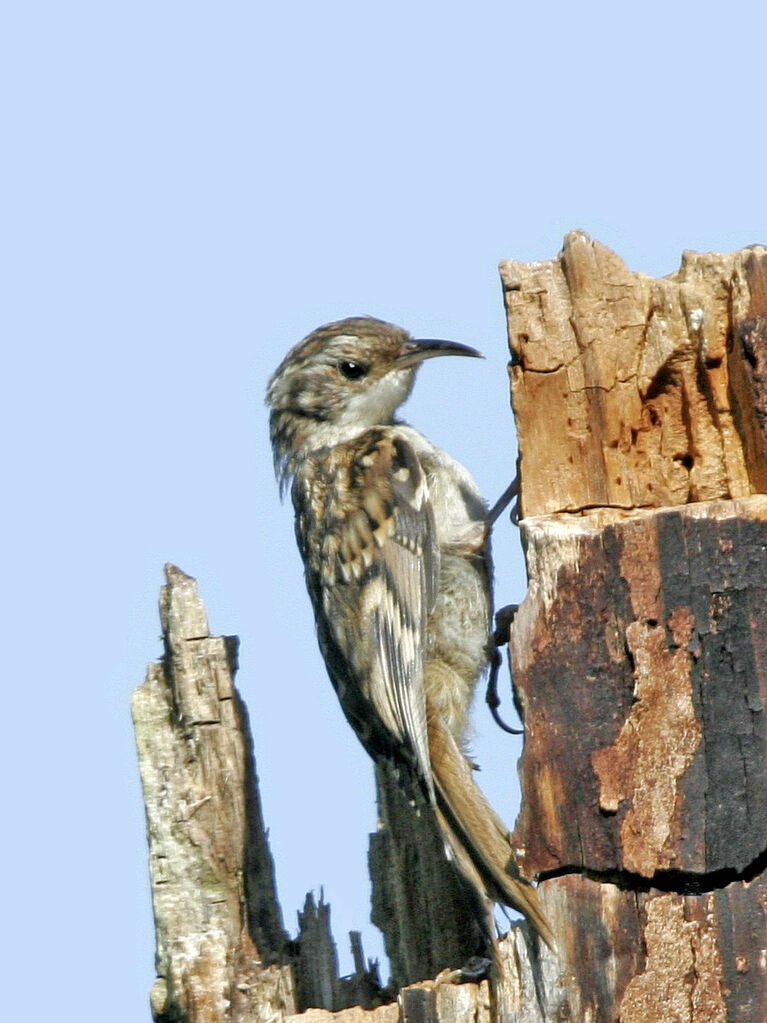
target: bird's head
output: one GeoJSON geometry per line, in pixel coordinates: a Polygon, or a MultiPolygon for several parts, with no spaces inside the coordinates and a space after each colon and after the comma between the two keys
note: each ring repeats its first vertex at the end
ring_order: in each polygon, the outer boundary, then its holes
{"type": "Polygon", "coordinates": [[[267,403],[270,409],[270,431],[277,475],[282,484],[294,472],[297,459],[317,449],[349,441],[373,426],[389,424],[396,410],[407,398],[412,388],[417,368],[426,359],[446,355],[482,357],[475,349],[451,341],[414,339],[404,330],[392,324],[370,317],[354,317],[319,327],[291,350],[272,376],[267,389],[267,403]]]}

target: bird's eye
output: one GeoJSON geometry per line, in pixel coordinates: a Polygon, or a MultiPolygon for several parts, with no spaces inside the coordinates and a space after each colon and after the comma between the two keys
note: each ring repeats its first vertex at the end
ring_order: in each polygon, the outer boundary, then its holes
{"type": "Polygon", "coordinates": [[[368,367],[355,361],[347,360],[341,360],[338,364],[338,370],[347,380],[357,380],[367,375],[368,371],[368,367]]]}

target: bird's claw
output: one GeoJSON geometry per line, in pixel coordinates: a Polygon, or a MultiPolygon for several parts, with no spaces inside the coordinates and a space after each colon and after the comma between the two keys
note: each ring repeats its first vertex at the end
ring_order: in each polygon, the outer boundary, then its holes
{"type": "Polygon", "coordinates": [[[517,735],[524,733],[524,728],[514,728],[506,724],[498,710],[501,702],[498,693],[498,673],[502,662],[502,658],[497,648],[508,643],[511,624],[519,605],[506,605],[495,614],[495,629],[493,635],[494,648],[491,657],[490,672],[486,692],[486,702],[493,718],[497,725],[508,734],[517,735]]]}
{"type": "Polygon", "coordinates": [[[480,956],[472,956],[463,966],[457,969],[446,968],[437,975],[434,982],[436,986],[448,983],[456,984],[469,983],[476,983],[488,977],[493,963],[489,958],[480,956]]]}

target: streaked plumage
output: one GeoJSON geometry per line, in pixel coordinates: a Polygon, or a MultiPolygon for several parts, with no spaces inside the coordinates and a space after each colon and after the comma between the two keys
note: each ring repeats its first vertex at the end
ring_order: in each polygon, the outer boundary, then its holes
{"type": "Polygon", "coordinates": [[[298,543],[303,557],[324,660],[346,715],[369,754],[405,761],[415,770],[436,813],[444,836],[466,876],[486,897],[522,910],[548,943],[552,941],[534,889],[516,875],[508,832],[476,785],[464,753],[469,708],[475,687],[489,660],[492,610],[487,508],[467,470],[411,427],[395,421],[394,414],[410,393],[417,366],[426,358],[447,354],[478,356],[472,348],[439,341],[416,341],[398,327],[370,318],[354,318],[323,326],[291,350],[270,381],[267,397],[276,470],[282,489],[291,481],[298,543]]]}

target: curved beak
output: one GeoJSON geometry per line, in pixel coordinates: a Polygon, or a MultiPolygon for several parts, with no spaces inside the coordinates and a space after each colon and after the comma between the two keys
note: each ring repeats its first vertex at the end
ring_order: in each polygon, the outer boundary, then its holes
{"type": "Polygon", "coordinates": [[[452,355],[479,358],[485,358],[480,352],[466,345],[446,340],[434,339],[408,339],[403,345],[402,349],[396,360],[399,367],[405,367],[418,365],[424,360],[440,356],[452,355]]]}

